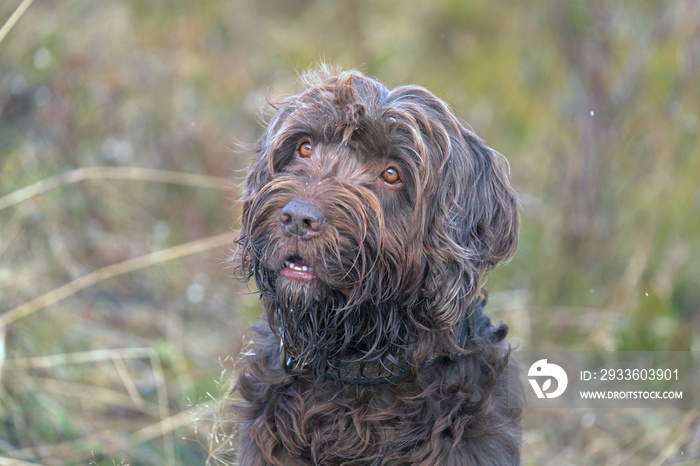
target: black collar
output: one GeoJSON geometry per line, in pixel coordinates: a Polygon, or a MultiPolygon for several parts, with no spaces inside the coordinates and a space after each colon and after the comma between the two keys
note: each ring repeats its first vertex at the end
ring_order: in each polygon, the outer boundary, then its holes
{"type": "MultiPolygon", "coordinates": [[[[341,362],[337,370],[337,374],[327,373],[326,378],[354,385],[373,385],[398,382],[408,376],[410,369],[410,363],[403,355],[398,362],[387,362],[380,360],[363,361],[359,360],[341,362]]],[[[477,305],[481,301],[478,297],[472,301],[466,310],[456,329],[456,334],[460,348],[465,348],[467,341],[475,332],[475,324],[477,305]]],[[[283,368],[288,371],[296,367],[296,362],[287,354],[283,339],[280,340],[280,362],[283,368]]],[[[434,354],[424,367],[428,367],[436,363],[446,356],[434,354]]],[[[454,360],[459,359],[461,355],[455,354],[449,358],[454,360]]]]}

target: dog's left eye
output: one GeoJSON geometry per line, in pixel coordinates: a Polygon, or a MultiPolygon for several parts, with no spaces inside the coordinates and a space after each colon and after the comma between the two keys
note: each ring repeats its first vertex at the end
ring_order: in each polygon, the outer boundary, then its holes
{"type": "Polygon", "coordinates": [[[304,139],[297,145],[297,149],[296,151],[299,156],[303,157],[307,157],[311,155],[313,149],[313,145],[312,144],[308,139],[304,139]]]}
{"type": "Polygon", "coordinates": [[[382,174],[382,177],[384,181],[390,184],[395,184],[399,182],[400,178],[399,173],[397,169],[393,167],[388,167],[390,168],[385,169],[382,174]]]}

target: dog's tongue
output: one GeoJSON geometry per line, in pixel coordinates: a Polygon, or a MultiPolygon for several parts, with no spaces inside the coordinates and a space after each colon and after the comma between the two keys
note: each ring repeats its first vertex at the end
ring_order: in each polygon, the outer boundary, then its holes
{"type": "Polygon", "coordinates": [[[284,277],[292,280],[309,281],[315,278],[312,268],[306,264],[304,260],[298,257],[293,257],[285,261],[284,266],[280,273],[284,277]]]}

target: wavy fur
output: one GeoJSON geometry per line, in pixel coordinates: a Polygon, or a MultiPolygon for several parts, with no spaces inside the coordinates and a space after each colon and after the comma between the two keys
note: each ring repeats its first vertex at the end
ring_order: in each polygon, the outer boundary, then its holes
{"type": "Polygon", "coordinates": [[[358,72],[332,73],[323,68],[300,78],[305,90],[299,94],[269,105],[272,115],[255,149],[257,155],[247,177],[237,258],[243,278],[254,277],[266,312],[247,351],[240,361],[236,389],[245,403],[237,407],[241,420],[240,465],[404,465],[519,464],[521,387],[517,381],[517,367],[509,361],[505,323],[494,327],[483,312],[485,291],[481,290],[490,270],[516,252],[518,228],[517,199],[499,162],[500,156],[457,120],[445,103],[420,86],[403,86],[391,90],[358,72]],[[285,234],[280,224],[280,211],[292,200],[311,203],[323,213],[324,227],[311,239],[285,234]],[[347,361],[378,362],[388,367],[409,365],[400,381],[362,385],[337,380],[338,367],[347,361]],[[313,281],[294,281],[279,275],[289,257],[301,258],[314,272],[313,281]],[[463,346],[454,331],[473,300],[478,301],[472,334],[463,346]],[[399,171],[402,182],[390,186],[380,178],[387,166],[399,171]],[[313,155],[301,158],[295,150],[300,141],[311,141],[313,155]],[[289,366],[280,364],[282,342],[289,366]]]}

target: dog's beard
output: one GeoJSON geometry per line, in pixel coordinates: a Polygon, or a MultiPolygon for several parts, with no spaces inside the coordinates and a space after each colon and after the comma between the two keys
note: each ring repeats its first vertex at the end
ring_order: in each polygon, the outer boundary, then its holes
{"type": "Polygon", "coordinates": [[[262,275],[263,295],[267,301],[268,321],[272,330],[283,340],[286,356],[294,367],[312,370],[316,376],[333,375],[337,377],[342,364],[361,362],[380,361],[383,366],[397,367],[406,363],[406,349],[415,339],[415,328],[400,316],[399,307],[388,303],[375,303],[364,301],[354,303],[349,301],[346,293],[318,280],[303,282],[286,279],[267,269],[262,275]]]}
{"type": "Polygon", "coordinates": [[[277,300],[274,312],[277,326],[281,333],[287,354],[297,365],[310,366],[316,371],[322,371],[328,362],[338,360],[347,349],[348,343],[344,339],[343,322],[348,315],[345,297],[338,291],[317,282],[301,283],[281,278],[276,283],[277,300]]]}

